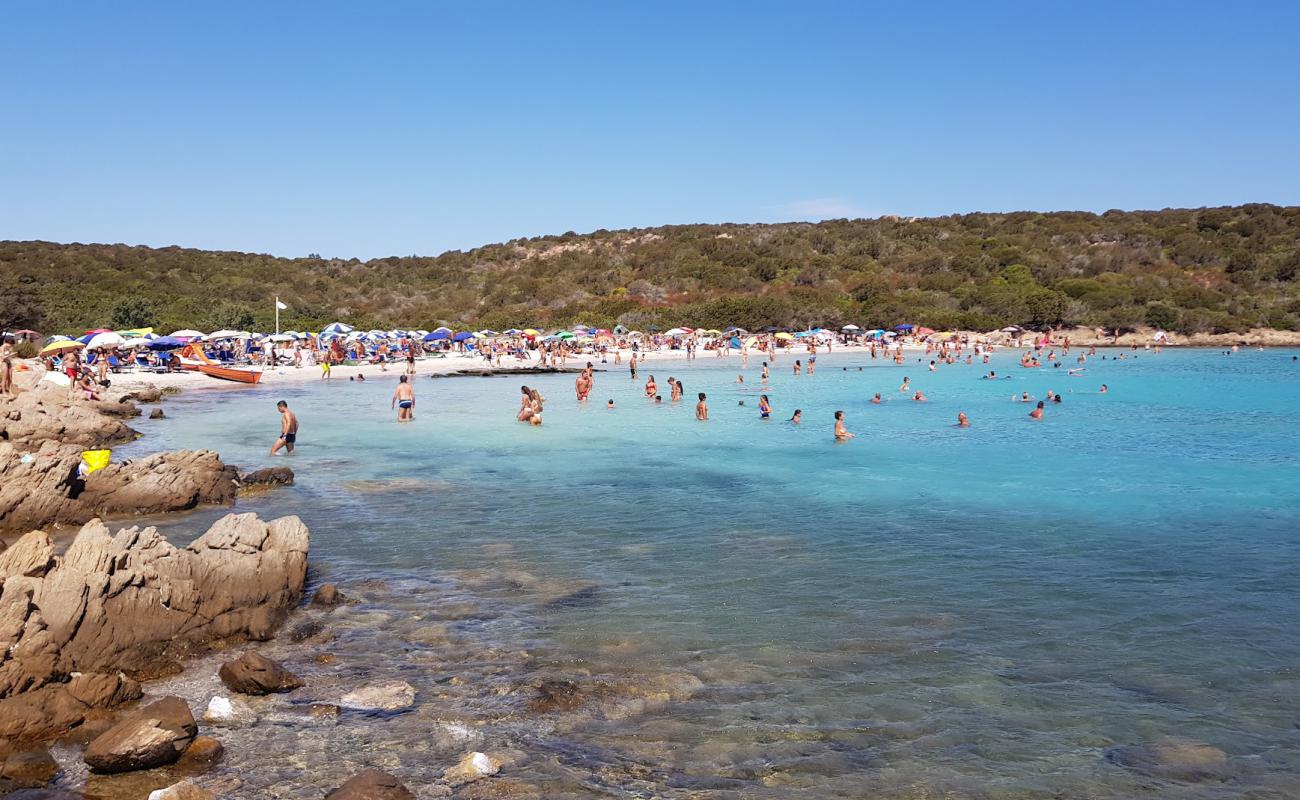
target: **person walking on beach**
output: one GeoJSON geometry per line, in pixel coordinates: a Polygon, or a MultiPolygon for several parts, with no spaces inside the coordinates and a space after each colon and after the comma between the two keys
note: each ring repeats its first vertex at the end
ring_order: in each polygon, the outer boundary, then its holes
{"type": "Polygon", "coordinates": [[[404,374],[399,377],[399,383],[395,391],[390,408],[396,407],[398,411],[397,421],[411,421],[413,417],[413,411],[415,403],[413,387],[409,382],[408,375],[404,374]]]}
{"type": "Polygon", "coordinates": [[[708,420],[708,410],[706,394],[701,391],[698,395],[698,401],[696,407],[696,419],[702,421],[708,420]]]}
{"type": "Polygon", "coordinates": [[[276,406],[281,415],[281,435],[271,448],[270,455],[274,456],[283,447],[288,455],[294,451],[299,422],[295,414],[289,409],[286,401],[280,400],[276,406]]]}

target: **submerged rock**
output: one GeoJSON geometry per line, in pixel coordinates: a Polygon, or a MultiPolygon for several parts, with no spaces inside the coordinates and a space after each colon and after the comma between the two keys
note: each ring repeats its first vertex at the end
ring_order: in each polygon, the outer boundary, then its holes
{"type": "Polygon", "coordinates": [[[141,696],[139,686],[119,671],[148,671],[172,652],[180,653],[216,639],[267,638],[300,597],[306,572],[308,529],[294,516],[265,523],[252,514],[231,514],[213,524],[207,533],[182,550],[172,546],[153,528],[128,528],[114,535],[98,520],[84,526],[62,556],[55,557],[47,535],[37,530],[0,555],[0,653],[7,655],[0,663],[0,738],[51,738],[79,724],[92,709],[113,707],[141,696]]]}
{"type": "Polygon", "coordinates": [[[181,756],[176,764],[191,773],[198,772],[205,772],[211,769],[224,756],[224,746],[215,738],[208,736],[197,736],[181,756]]]}
{"type": "Polygon", "coordinates": [[[215,726],[236,727],[250,724],[256,720],[257,716],[255,711],[245,702],[238,698],[228,698],[220,696],[214,696],[210,701],[202,716],[204,722],[215,726]]]}
{"type": "Polygon", "coordinates": [[[47,749],[39,748],[32,750],[19,750],[0,757],[0,792],[7,788],[20,788],[41,787],[53,780],[59,769],[58,765],[47,749]]]}
{"type": "Polygon", "coordinates": [[[287,692],[302,687],[303,681],[274,661],[258,654],[250,652],[244,654],[237,659],[223,663],[219,669],[219,676],[224,685],[233,691],[250,695],[262,695],[287,692]]]}
{"type": "Polygon", "coordinates": [[[291,468],[284,466],[274,466],[239,475],[239,484],[244,487],[261,486],[292,485],[296,476],[291,468]]]}
{"type": "Polygon", "coordinates": [[[198,786],[188,779],[162,789],[155,790],[149,794],[148,800],[214,800],[215,796],[212,792],[198,786]]]}
{"type": "Polygon", "coordinates": [[[197,726],[187,705],[179,697],[166,697],[134,712],[92,741],[85,750],[84,760],[93,772],[110,774],[157,767],[175,762],[190,745],[197,733],[197,726]]]}
{"type": "Polygon", "coordinates": [[[154,408],[148,416],[149,419],[154,420],[166,418],[163,409],[159,408],[154,408]]]}
{"type": "Polygon", "coordinates": [[[313,596],[311,602],[311,606],[331,608],[340,605],[346,601],[345,597],[334,584],[322,584],[316,591],[313,596]]]}
{"type": "Polygon", "coordinates": [[[364,711],[397,711],[411,707],[414,703],[417,689],[403,681],[394,681],[365,687],[344,695],[339,703],[345,708],[364,711]]]}
{"type": "Polygon", "coordinates": [[[1105,756],[1108,761],[1143,774],[1186,781],[1224,780],[1229,776],[1229,766],[1226,752],[1216,747],[1202,743],[1169,738],[1142,745],[1113,747],[1106,751],[1105,756]]]}
{"type": "Polygon", "coordinates": [[[354,776],[342,785],[326,794],[326,800],[416,800],[415,796],[395,776],[376,770],[366,770],[354,776]]]}
{"type": "Polygon", "coordinates": [[[458,764],[446,770],[443,777],[451,786],[460,786],[487,777],[497,774],[500,770],[501,764],[499,760],[481,752],[470,752],[458,764]]]}
{"type": "Polygon", "coordinates": [[[576,708],[584,702],[585,698],[577,684],[571,681],[563,680],[548,680],[541,683],[537,688],[537,695],[530,701],[529,708],[536,713],[546,713],[558,710],[571,710],[576,708]]]}

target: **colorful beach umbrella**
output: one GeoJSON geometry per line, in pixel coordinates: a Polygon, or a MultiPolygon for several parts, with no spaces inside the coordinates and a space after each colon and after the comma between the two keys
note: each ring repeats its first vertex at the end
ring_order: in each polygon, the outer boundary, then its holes
{"type": "Polygon", "coordinates": [[[78,341],[69,339],[65,339],[52,342],[48,344],[41,350],[41,354],[47,354],[84,348],[84,344],[78,341]]]}
{"type": "Polygon", "coordinates": [[[86,344],[87,349],[94,350],[117,347],[122,346],[125,340],[122,336],[114,332],[109,331],[97,334],[93,337],[86,344]]]}

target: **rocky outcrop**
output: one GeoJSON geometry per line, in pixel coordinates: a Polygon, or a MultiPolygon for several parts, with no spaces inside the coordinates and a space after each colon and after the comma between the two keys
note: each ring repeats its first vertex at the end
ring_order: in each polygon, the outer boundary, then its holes
{"type": "Polygon", "coordinates": [[[33,451],[24,451],[8,443],[0,443],[0,530],[17,531],[63,524],[80,524],[96,517],[129,514],[152,514],[188,510],[201,505],[231,505],[235,500],[239,477],[236,468],[224,464],[216,453],[204,450],[168,452],[112,463],[81,480],[76,476],[83,448],[46,441],[33,451]]]}
{"type": "Polygon", "coordinates": [[[237,659],[223,663],[219,669],[219,678],[232,691],[250,695],[261,695],[288,692],[301,687],[303,683],[299,678],[274,661],[252,652],[244,654],[237,659]]]}
{"type": "Polygon", "coordinates": [[[41,382],[29,391],[21,392],[13,398],[0,398],[0,439],[29,449],[47,441],[95,448],[134,440],[139,434],[121,420],[141,415],[140,410],[129,396],[117,392],[100,401],[90,401],[71,395],[67,389],[41,382]]]}
{"type": "Polygon", "coordinates": [[[197,726],[190,710],[184,701],[177,697],[166,697],[133,712],[91,742],[84,752],[84,761],[95,773],[112,774],[167,765],[177,761],[193,742],[197,733],[197,726]]]}
{"type": "Polygon", "coordinates": [[[322,584],[312,596],[311,605],[315,607],[332,608],[342,604],[346,601],[346,597],[340,592],[335,584],[322,584]]]}
{"type": "Polygon", "coordinates": [[[242,474],[239,479],[240,486],[246,488],[290,485],[294,483],[295,475],[291,468],[284,466],[273,466],[242,474]]]}
{"type": "Polygon", "coordinates": [[[326,800],[415,800],[415,795],[411,792],[394,776],[377,770],[366,770],[356,775],[339,787],[326,794],[326,800]]]}
{"type": "Polygon", "coordinates": [[[48,534],[36,530],[0,554],[0,737],[49,738],[79,724],[91,710],[118,705],[139,696],[139,685],[121,673],[147,672],[160,661],[178,657],[219,638],[266,640],[301,597],[306,571],[308,531],[296,516],[264,522],[252,514],[231,514],[217,521],[208,532],[183,549],[172,546],[153,528],[129,528],[112,535],[97,519],[84,526],[62,556],[55,556],[48,534]]]}

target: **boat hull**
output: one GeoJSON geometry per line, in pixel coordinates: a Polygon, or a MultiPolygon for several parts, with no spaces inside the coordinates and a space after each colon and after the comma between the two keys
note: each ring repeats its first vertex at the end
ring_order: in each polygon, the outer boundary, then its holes
{"type": "Polygon", "coordinates": [[[262,370],[240,369],[216,366],[205,364],[200,364],[195,367],[199,372],[215,378],[249,384],[258,384],[262,375],[262,370]]]}

